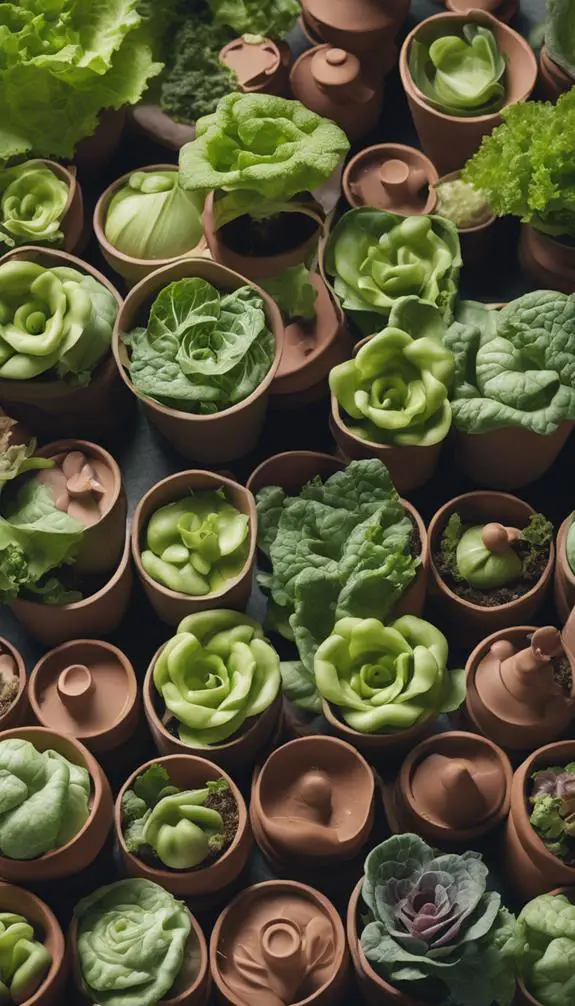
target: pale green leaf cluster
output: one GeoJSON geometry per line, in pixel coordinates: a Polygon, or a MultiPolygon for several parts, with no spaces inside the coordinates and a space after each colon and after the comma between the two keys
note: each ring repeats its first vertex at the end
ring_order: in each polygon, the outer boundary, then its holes
{"type": "Polygon", "coordinates": [[[571,570],[575,575],[575,520],[572,515],[570,524],[567,531],[566,546],[566,554],[568,563],[571,570]]]}
{"type": "Polygon", "coordinates": [[[225,25],[232,29],[237,36],[253,35],[282,40],[293,28],[301,12],[299,0],[209,0],[209,5],[214,18],[214,25],[225,25]]]}
{"type": "Polygon", "coordinates": [[[495,112],[503,105],[505,98],[504,80],[506,68],[505,59],[498,47],[494,33],[488,28],[473,22],[468,22],[456,27],[450,21],[447,31],[444,22],[426,22],[412,43],[409,56],[409,69],[413,82],[430,105],[446,114],[465,117],[485,115],[495,112]]]}
{"type": "Polygon", "coordinates": [[[23,164],[0,171],[0,247],[12,248],[24,244],[49,244],[61,246],[64,237],[61,227],[67,206],[69,193],[68,185],[55,175],[53,171],[40,161],[28,161],[23,164]]]}
{"type": "Polygon", "coordinates": [[[459,230],[478,226],[484,223],[489,219],[491,212],[489,205],[483,192],[461,178],[461,176],[447,181],[440,181],[435,187],[437,198],[436,211],[438,215],[448,219],[454,223],[459,230]]]}
{"type": "Polygon", "coordinates": [[[280,309],[284,318],[290,321],[295,319],[310,320],[315,319],[315,308],[317,297],[317,290],[310,280],[310,270],[303,264],[285,269],[276,276],[269,279],[260,280],[260,285],[272,298],[280,309]]]}
{"type": "Polygon", "coordinates": [[[472,586],[484,590],[495,589],[517,581],[521,577],[523,565],[520,557],[517,552],[510,544],[496,551],[490,549],[483,540],[484,525],[475,525],[465,529],[457,545],[456,562],[459,575],[472,586]]]}
{"type": "Polygon", "coordinates": [[[203,200],[200,195],[182,189],[179,183],[177,168],[170,170],[151,172],[139,171],[132,173],[126,183],[116,192],[108,206],[104,228],[106,238],[116,249],[125,255],[145,260],[160,260],[180,257],[197,246],[203,233],[202,224],[203,200]]]}
{"type": "Polygon", "coordinates": [[[43,982],[52,962],[52,956],[46,947],[35,937],[34,928],[24,916],[10,912],[0,912],[0,1002],[24,1003],[29,1000],[43,982]]]}
{"type": "Polygon", "coordinates": [[[35,437],[23,443],[18,440],[13,439],[13,434],[18,425],[16,421],[7,416],[0,413],[0,489],[8,482],[30,470],[52,468],[54,464],[52,460],[34,456],[36,448],[36,442],[35,437]]]}
{"type": "Polygon", "coordinates": [[[575,996],[575,907],[566,895],[543,894],[526,904],[517,918],[517,964],[519,972],[528,990],[541,1006],[571,1006],[575,996]]]}

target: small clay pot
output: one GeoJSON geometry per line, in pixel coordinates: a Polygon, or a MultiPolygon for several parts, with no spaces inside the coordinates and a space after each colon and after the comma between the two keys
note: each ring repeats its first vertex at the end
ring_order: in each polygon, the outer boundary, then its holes
{"type": "Polygon", "coordinates": [[[537,72],[537,60],[527,41],[516,32],[487,12],[474,9],[465,14],[448,12],[437,14],[421,22],[408,35],[401,49],[399,65],[402,82],[421,145],[440,173],[444,174],[462,167],[478,148],[483,136],[489,134],[501,121],[501,111],[475,116],[457,116],[444,113],[431,106],[413,82],[409,68],[409,55],[412,43],[428,32],[443,28],[445,33],[466,23],[472,22],[485,26],[493,32],[499,49],[506,61],[505,82],[505,107],[528,98],[535,87],[537,72]]]}
{"type": "Polygon", "coordinates": [[[118,109],[105,109],[100,113],[98,125],[93,133],[80,141],[76,147],[74,157],[74,163],[82,174],[92,177],[99,175],[101,171],[108,166],[120,145],[126,121],[127,111],[125,107],[118,109]]]}
{"type": "Polygon", "coordinates": [[[568,243],[546,234],[527,224],[522,224],[518,252],[521,266],[528,276],[538,288],[555,290],[569,294],[575,289],[575,243],[568,243]]]}
{"type": "Polygon", "coordinates": [[[10,705],[0,716],[0,732],[20,726],[25,722],[28,714],[28,681],[25,663],[20,653],[12,643],[4,637],[0,637],[0,670],[4,662],[8,670],[18,677],[18,689],[10,705]]]}
{"type": "Polygon", "coordinates": [[[452,427],[455,458],[457,465],[475,484],[498,489],[518,489],[530,484],[546,473],[558,456],[575,426],[572,421],[563,421],[554,433],[542,435],[519,426],[508,426],[477,434],[466,434],[452,427]]]}
{"type": "Polygon", "coordinates": [[[434,552],[439,545],[442,533],[451,515],[458,512],[464,524],[498,521],[507,526],[523,529],[535,511],[527,502],[508,494],[483,490],[463,494],[449,501],[436,512],[428,528],[430,554],[431,592],[438,612],[448,625],[452,635],[469,644],[475,644],[497,630],[520,624],[528,624],[531,618],[544,602],[550,587],[555,557],[554,544],[550,545],[549,558],[543,574],[534,586],[521,596],[503,604],[488,606],[479,605],[466,600],[452,591],[443,580],[434,562],[434,552]]]}
{"type": "Polygon", "coordinates": [[[365,148],[349,161],[343,173],[342,186],[346,200],[352,208],[369,206],[406,216],[433,213],[436,202],[435,184],[438,180],[438,174],[432,162],[418,149],[400,144],[386,143],[365,148]]]}
{"type": "Polygon", "coordinates": [[[383,89],[370,86],[369,80],[363,72],[359,57],[341,48],[334,48],[327,44],[305,51],[295,62],[290,74],[290,83],[294,97],[319,115],[337,122],[353,143],[373,130],[379,120],[383,99],[383,89]]]}
{"type": "Polygon", "coordinates": [[[461,14],[465,14],[470,11],[478,10],[485,11],[495,17],[499,20],[507,24],[514,18],[519,6],[519,0],[445,0],[445,7],[450,11],[461,14]]]}
{"type": "MultiPolygon", "coordinates": [[[[175,262],[184,257],[193,257],[199,255],[207,247],[203,235],[198,244],[192,248],[184,255],[179,255],[169,259],[154,259],[138,258],[125,254],[118,249],[106,238],[105,231],[106,220],[109,206],[113,197],[128,181],[134,172],[130,171],[119,178],[103,192],[96,205],[93,216],[93,228],[102,254],[112,269],[120,275],[130,287],[139,282],[151,273],[175,262]]],[[[177,167],[172,164],[154,164],[137,169],[145,173],[165,171],[171,170],[177,172],[177,167]]]]}
{"type": "Polygon", "coordinates": [[[289,71],[292,60],[291,50],[285,41],[277,43],[268,38],[251,35],[234,39],[220,50],[219,61],[236,74],[238,87],[243,93],[264,93],[285,97],[289,97],[289,71]]]}
{"type": "Polygon", "coordinates": [[[87,769],[91,778],[90,816],[78,833],[64,846],[31,860],[16,860],[0,855],[0,878],[11,883],[21,883],[31,887],[39,883],[72,877],[84,870],[95,860],[105,843],[112,826],[113,802],[109,784],[99,764],[85,746],[78,741],[45,728],[33,726],[15,728],[2,733],[2,740],[14,739],[29,741],[41,752],[54,750],[71,762],[87,769]]]}
{"type": "Polygon", "coordinates": [[[23,1006],[61,1006],[64,998],[68,969],[65,953],[65,940],[58,921],[49,907],[35,895],[25,889],[0,882],[0,912],[21,915],[33,926],[35,940],[43,944],[52,957],[52,962],[43,980],[34,993],[24,1000],[20,1000],[23,1006]]]}
{"type": "Polygon", "coordinates": [[[128,109],[128,124],[131,130],[137,134],[146,138],[170,151],[178,153],[182,146],[194,140],[196,134],[195,125],[177,122],[164,112],[159,105],[144,99],[128,109]]]}
{"type": "MultiPolygon", "coordinates": [[[[129,400],[122,387],[112,355],[108,353],[94,370],[89,385],[75,386],[59,380],[37,378],[30,380],[0,380],[0,406],[13,418],[23,422],[34,433],[45,439],[74,436],[90,438],[98,438],[109,433],[123,421],[129,400]]],[[[12,260],[23,260],[36,263],[46,268],[63,267],[72,268],[90,276],[104,286],[113,295],[120,309],[123,301],[119,293],[106,277],[89,264],[63,251],[34,246],[23,246],[6,253],[0,260],[0,264],[12,260]]]]}
{"type": "Polygon", "coordinates": [[[575,84],[575,79],[572,77],[550,58],[545,45],[543,45],[539,54],[539,79],[538,83],[542,98],[554,102],[564,93],[569,91],[575,84]]]}
{"type": "Polygon", "coordinates": [[[306,25],[312,34],[313,44],[317,44],[317,39],[356,54],[361,54],[383,48],[393,40],[409,10],[409,0],[390,0],[383,3],[371,0],[357,0],[351,5],[345,0],[302,0],[302,10],[306,25]]]}
{"type": "Polygon", "coordinates": [[[195,470],[172,475],[153,486],[142,498],[136,508],[132,522],[131,537],[132,554],[138,575],[149,601],[160,619],[170,625],[177,625],[187,614],[219,607],[241,610],[245,608],[250,597],[257,539],[257,515],[253,495],[241,485],[224,476],[211,472],[195,470]],[[186,496],[190,491],[215,490],[223,488],[229,502],[250,519],[249,535],[250,539],[249,553],[241,573],[221,590],[197,597],[171,590],[153,579],[145,570],[141,561],[141,550],[149,521],[157,510],[186,496]]]}
{"type": "Polygon", "coordinates": [[[529,822],[530,812],[529,798],[531,777],[535,771],[570,762],[575,759],[575,741],[560,741],[540,748],[527,758],[514,773],[511,794],[511,808],[506,827],[502,866],[518,898],[525,902],[558,886],[575,886],[575,867],[569,867],[548,851],[543,842],[529,822]]]}
{"type": "Polygon", "coordinates": [[[121,789],[115,804],[114,815],[115,832],[123,868],[128,876],[139,877],[155,882],[177,897],[183,897],[194,911],[215,906],[230,896],[230,889],[238,880],[248,860],[253,844],[246,804],[239,790],[231,778],[223,769],[206,759],[190,755],[172,755],[155,759],[139,767],[128,779],[121,789]],[[207,781],[225,779],[237,804],[239,821],[236,834],[232,842],[219,858],[206,867],[180,871],[169,869],[159,860],[153,865],[128,850],[123,837],[121,804],[124,794],[133,784],[136,778],[153,765],[160,765],[167,771],[174,785],[183,790],[203,789],[207,781]]]}
{"type": "Polygon", "coordinates": [[[554,600],[561,622],[566,622],[575,605],[575,574],[572,570],[567,559],[566,548],[567,535],[572,522],[572,518],[570,514],[561,525],[558,532],[556,545],[557,556],[554,574],[554,600]]]}
{"type": "Polygon", "coordinates": [[[131,290],[116,320],[112,346],[118,369],[125,384],[143,403],[146,415],[178,452],[190,459],[209,465],[229,462],[248,454],[256,445],[264,423],[270,386],[278,368],[283,350],[284,328],[280,313],[275,303],[265,292],[243,277],[214,262],[199,258],[185,258],[158,270],[144,279],[131,290]],[[267,324],[275,339],[276,351],[269,371],[255,390],[244,400],[215,414],[203,415],[184,412],[160,404],[145,396],[132,384],[129,374],[129,353],[120,336],[147,322],[150,308],[158,294],[171,283],[187,277],[199,277],[211,283],[221,291],[228,292],[236,290],[248,283],[262,299],[267,324]]]}
{"type": "Polygon", "coordinates": [[[349,960],[343,925],[335,908],[322,894],[310,887],[293,881],[268,881],[247,888],[226,907],[217,920],[211,934],[209,949],[211,971],[219,1002],[228,1006],[243,1006],[248,1003],[294,1003],[315,1006],[342,1006],[349,1001],[349,960]]]}
{"type": "Polygon", "coordinates": [[[11,605],[12,612],[28,633],[47,646],[55,646],[72,638],[79,637],[99,638],[108,636],[116,630],[124,618],[130,601],[133,579],[130,557],[130,538],[126,535],[123,553],[119,563],[109,580],[98,590],[79,601],[60,605],[51,605],[18,598],[11,605]]]}
{"type": "MultiPolygon", "coordinates": [[[[472,226],[457,228],[459,237],[464,267],[474,266],[484,260],[492,247],[495,235],[495,228],[496,218],[494,214],[488,211],[481,222],[472,226]]],[[[439,179],[436,185],[457,180],[462,172],[458,170],[445,175],[439,179]]]]}

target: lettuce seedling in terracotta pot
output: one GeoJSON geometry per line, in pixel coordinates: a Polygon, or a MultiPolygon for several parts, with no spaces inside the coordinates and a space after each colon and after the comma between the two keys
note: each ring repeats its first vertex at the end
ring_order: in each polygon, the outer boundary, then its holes
{"type": "Polygon", "coordinates": [[[19,651],[7,640],[0,636],[0,730],[5,730],[23,723],[28,711],[28,699],[27,695],[28,679],[25,663],[19,651]]]}
{"type": "Polygon", "coordinates": [[[3,1003],[16,1004],[23,1006],[58,1006],[62,1002],[68,973],[68,963],[65,957],[65,939],[59,924],[49,907],[33,894],[19,887],[1,882],[0,887],[0,994],[3,1003]]]}
{"type": "Polygon", "coordinates": [[[518,984],[518,1006],[569,1006],[575,995],[575,973],[573,967],[573,956],[575,952],[575,906],[573,902],[573,889],[569,888],[540,895],[527,903],[518,915],[515,959],[520,978],[518,984]]]}
{"type": "Polygon", "coordinates": [[[563,93],[569,91],[575,84],[575,31],[572,8],[569,0],[546,0],[546,15],[544,43],[539,54],[539,76],[541,89],[546,99],[554,101],[563,93]]]}
{"type": "Polygon", "coordinates": [[[0,170],[0,251],[27,244],[41,245],[47,244],[73,251],[81,239],[83,227],[83,203],[81,190],[73,172],[54,162],[43,160],[31,160],[18,165],[0,170]]]}
{"type": "Polygon", "coordinates": [[[461,178],[461,171],[456,171],[442,177],[435,186],[437,202],[435,210],[437,214],[450,220],[457,226],[462,252],[463,261],[466,266],[475,265],[484,258],[490,246],[494,233],[493,225],[496,219],[483,192],[461,178]]]}

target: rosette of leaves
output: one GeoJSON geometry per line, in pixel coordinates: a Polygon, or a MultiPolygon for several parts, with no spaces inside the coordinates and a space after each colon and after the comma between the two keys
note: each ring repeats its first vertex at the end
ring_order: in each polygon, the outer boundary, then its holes
{"type": "Polygon", "coordinates": [[[57,378],[72,384],[89,384],[94,369],[109,349],[118,308],[115,298],[103,285],[90,276],[65,266],[48,269],[29,261],[10,260],[0,266],[0,380],[28,380],[41,376],[57,378]]]}
{"type": "Polygon", "coordinates": [[[66,183],[55,175],[53,171],[41,161],[31,161],[0,171],[0,245],[9,248],[23,244],[51,244],[60,246],[63,242],[62,221],[67,208],[69,189],[66,183]]]}
{"type": "Polygon", "coordinates": [[[352,729],[365,734],[384,733],[408,729],[442,712],[452,711],[460,706],[465,696],[464,671],[449,672],[447,668],[448,646],[446,637],[431,624],[415,616],[406,615],[387,625],[376,619],[343,618],[336,623],[330,636],[321,643],[315,656],[314,669],[317,686],[322,697],[337,707],[344,720],[352,729]]]}
{"type": "Polygon", "coordinates": [[[532,810],[529,822],[542,839],[550,852],[570,865],[575,864],[575,761],[564,766],[556,766],[534,773],[531,778],[533,784],[530,799],[532,810]]]}
{"type": "Polygon", "coordinates": [[[529,902],[522,909],[517,920],[516,957],[517,968],[529,992],[541,1006],[571,1006],[575,996],[575,907],[565,894],[543,894],[529,902]]]}
{"type": "Polygon", "coordinates": [[[515,991],[514,951],[515,947],[515,919],[502,904],[500,894],[487,890],[488,870],[477,852],[439,854],[416,835],[405,834],[392,837],[375,848],[366,859],[362,896],[371,913],[361,935],[361,947],[369,963],[385,979],[403,992],[420,1000],[462,1006],[511,1006],[515,991]]]}
{"type": "Polygon", "coordinates": [[[451,321],[460,268],[462,263],[457,228],[453,223],[439,216],[402,217],[386,211],[363,206],[344,213],[331,233],[326,246],[325,269],[333,279],[334,289],[343,307],[366,335],[380,331],[383,319],[388,320],[392,308],[401,297],[414,296],[437,307],[447,322],[451,321]]]}
{"type": "Polygon", "coordinates": [[[475,116],[488,114],[496,111],[503,105],[505,98],[504,79],[506,66],[504,57],[499,50],[494,33],[489,29],[473,22],[467,22],[459,28],[449,27],[449,34],[445,34],[446,29],[434,22],[424,26],[412,43],[409,56],[409,69],[413,82],[431,106],[446,114],[458,116],[475,116]]]}
{"type": "Polygon", "coordinates": [[[153,672],[153,683],[176,722],[180,741],[195,747],[207,747],[224,742],[241,729],[247,720],[264,712],[277,697],[281,684],[279,656],[265,638],[261,626],[248,616],[232,611],[220,609],[193,614],[185,618],[178,628],[177,634],[167,642],[156,661],[153,672]]]}
{"type": "Polygon", "coordinates": [[[484,193],[459,177],[449,180],[441,181],[434,186],[437,196],[436,210],[437,214],[452,221],[460,230],[479,226],[486,223],[492,216],[490,208],[484,193]]]}
{"type": "Polygon", "coordinates": [[[29,1000],[38,989],[50,967],[52,960],[52,956],[45,946],[35,938],[34,928],[24,916],[10,912],[0,912],[0,1001],[5,1002],[23,1003],[29,1000]]]}
{"type": "Polygon", "coordinates": [[[77,923],[77,950],[79,967],[85,992],[91,1000],[105,1006],[155,1006],[166,998],[182,969],[191,928],[190,915],[184,904],[174,899],[172,895],[151,881],[135,878],[120,881],[100,888],[77,904],[74,912],[77,923]]]}
{"type": "Polygon", "coordinates": [[[89,817],[90,777],[87,769],[71,762],[54,750],[39,751],[28,741],[15,738],[0,740],[0,854],[16,860],[31,860],[66,845],[81,829],[89,817]]]}
{"type": "Polygon", "coordinates": [[[453,354],[442,344],[445,326],[438,308],[413,297],[399,299],[392,307],[387,327],[364,343],[353,359],[338,365],[329,374],[330,389],[353,423],[347,420],[350,431],[359,438],[371,442],[404,446],[428,446],[439,443],[447,436],[451,423],[451,408],[448,397],[454,366],[453,354]]]}

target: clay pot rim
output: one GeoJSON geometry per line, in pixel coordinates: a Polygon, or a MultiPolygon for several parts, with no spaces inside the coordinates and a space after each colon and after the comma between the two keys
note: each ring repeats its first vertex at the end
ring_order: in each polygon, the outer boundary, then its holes
{"type": "MultiPolygon", "coordinates": [[[[139,576],[143,582],[169,599],[193,602],[195,596],[172,590],[152,578],[142,566],[140,539],[146,530],[142,525],[142,513],[147,502],[156,491],[172,482],[180,481],[184,477],[192,476],[192,482],[196,476],[213,478],[214,484],[228,490],[232,487],[244,495],[248,511],[250,545],[248,555],[242,569],[233,579],[229,579],[221,589],[201,596],[203,601],[214,601],[214,607],[218,607],[217,601],[225,597],[233,587],[241,581],[254,563],[257,544],[257,514],[254,496],[248,488],[226,476],[205,469],[188,469],[166,477],[152,486],[139,501],[134,512],[130,533],[128,537],[134,562],[139,576]]],[[[175,502],[186,497],[185,491],[170,502],[175,502]]],[[[202,488],[208,492],[210,486],[202,488]]]]}
{"type": "Polygon", "coordinates": [[[558,865],[573,878],[573,886],[575,886],[575,866],[568,866],[558,857],[549,852],[544,843],[529,821],[529,814],[527,788],[531,775],[536,769],[536,763],[552,765],[558,761],[563,762],[569,757],[558,753],[557,758],[553,758],[554,752],[559,748],[571,748],[575,759],[575,739],[566,739],[553,742],[538,748],[527,757],[514,772],[512,787],[512,804],[519,804],[521,820],[515,822],[518,840],[523,845],[525,839],[536,852],[538,859],[543,861],[551,870],[558,865]]]}
{"type": "Polygon", "coordinates": [[[337,706],[322,697],[322,712],[327,721],[335,726],[351,739],[347,742],[353,747],[353,738],[359,738],[362,742],[366,742],[369,746],[376,747],[379,741],[388,742],[398,741],[405,742],[413,737],[417,737],[426,726],[440,715],[436,710],[421,718],[413,725],[406,729],[384,732],[363,733],[352,728],[346,723],[339,711],[342,707],[337,706]]]}
{"type": "MultiPolygon", "coordinates": [[[[34,993],[23,1002],[23,1006],[38,1006],[41,1002],[42,998],[61,970],[65,969],[65,951],[66,947],[64,935],[59,923],[50,907],[32,892],[20,886],[0,880],[0,910],[2,909],[3,895],[8,890],[13,891],[22,902],[21,913],[33,927],[36,937],[39,926],[43,928],[45,938],[49,933],[55,945],[56,952],[52,957],[52,961],[45,977],[34,993]],[[26,915],[30,905],[32,905],[40,921],[37,923],[26,915]]],[[[45,945],[45,940],[38,941],[45,945]]]]}
{"type": "Polygon", "coordinates": [[[24,660],[21,654],[12,642],[5,637],[0,636],[0,654],[5,653],[12,657],[16,665],[16,672],[18,676],[18,690],[9,707],[0,718],[0,732],[4,729],[2,725],[5,718],[9,717],[16,706],[21,700],[28,686],[28,677],[24,660]]]}
{"type": "MultiPolygon", "coordinates": [[[[150,409],[171,418],[204,423],[231,416],[251,404],[269,389],[278,368],[283,350],[284,325],[278,307],[269,295],[253,281],[214,261],[199,257],[180,257],[169,264],[155,270],[132,287],[118,312],[113,331],[111,348],[117,368],[124,383],[130,391],[150,409]],[[132,304],[136,302],[135,314],[148,300],[151,305],[161,291],[172,282],[196,276],[195,268],[205,265],[207,261],[230,286],[231,292],[243,286],[251,286],[263,302],[268,326],[275,340],[275,355],[268,372],[250,395],[231,406],[212,414],[199,414],[183,411],[163,405],[142,393],[132,382],[127,366],[129,359],[127,351],[120,338],[120,331],[125,332],[124,316],[132,311],[132,304]],[[154,280],[153,291],[140,300],[141,293],[151,284],[154,280]]],[[[224,292],[228,287],[212,283],[224,292]]]]}
{"type": "MultiPolygon", "coordinates": [[[[32,711],[41,726],[45,726],[42,715],[42,709],[38,700],[37,689],[42,671],[48,660],[69,650],[80,645],[103,649],[113,656],[121,665],[128,683],[127,694],[122,708],[118,713],[116,719],[106,727],[104,733],[100,728],[81,733],[81,743],[106,736],[117,729],[123,721],[129,717],[138,700],[138,682],[131,662],[125,654],[114,645],[104,640],[81,638],[67,641],[46,652],[35,665],[30,676],[29,689],[29,700],[32,711]]],[[[77,735],[63,734],[68,737],[77,735]]],[[[47,729],[54,729],[47,725],[47,729]]]]}
{"type": "MultiPolygon", "coordinates": [[[[434,213],[437,201],[437,197],[434,191],[437,182],[441,180],[433,163],[420,149],[403,143],[383,142],[364,148],[357,153],[347,162],[342,175],[342,191],[344,196],[351,208],[359,208],[367,204],[361,203],[357,204],[353,201],[350,185],[350,178],[353,171],[361,161],[378,152],[384,152],[403,154],[407,152],[411,157],[415,153],[428,174],[428,186],[429,192],[427,201],[420,215],[426,215],[434,213]]],[[[395,210],[385,212],[397,212],[395,210]]]]}
{"type": "Polygon", "coordinates": [[[109,785],[99,763],[83,743],[70,735],[65,735],[51,729],[40,726],[22,726],[3,731],[1,739],[18,739],[29,740],[34,743],[31,735],[39,733],[46,737],[56,738],[73,747],[76,758],[73,763],[86,768],[90,776],[91,788],[91,801],[89,805],[89,816],[83,825],[73,837],[63,846],[30,860],[15,860],[0,854],[0,876],[3,872],[3,862],[25,864],[29,862],[35,864],[50,862],[56,857],[63,857],[75,845],[82,842],[88,830],[93,824],[102,807],[106,791],[109,785]]]}
{"type": "MultiPolygon", "coordinates": [[[[114,491],[107,509],[94,524],[90,525],[86,530],[98,527],[115,507],[123,493],[123,484],[121,470],[115,458],[103,447],[97,443],[77,438],[69,438],[53,441],[36,449],[35,456],[51,459],[57,454],[71,452],[76,450],[105,464],[112,473],[114,481],[114,491]]],[[[23,474],[25,475],[34,474],[34,471],[23,474]]]]}
{"type": "MultiPolygon", "coordinates": [[[[413,452],[415,450],[427,452],[436,451],[445,441],[450,433],[451,427],[442,439],[432,444],[423,444],[404,445],[379,443],[359,436],[345,424],[339,402],[335,394],[331,391],[331,417],[337,429],[341,430],[346,436],[358,443],[378,451],[384,452],[389,449],[413,452]]],[[[373,338],[369,336],[362,340],[354,347],[353,356],[355,357],[360,348],[373,338]]]]}
{"type": "Polygon", "coordinates": [[[180,123],[164,112],[158,101],[154,101],[150,96],[144,94],[136,104],[127,107],[127,119],[130,127],[142,136],[146,137],[165,149],[177,154],[181,147],[195,138],[195,123],[180,123]],[[194,134],[178,142],[162,139],[157,127],[157,121],[164,121],[174,127],[181,127],[193,131],[194,134]],[[137,113],[144,108],[153,109],[152,118],[142,121],[137,113]]]}
{"type": "Polygon", "coordinates": [[[549,577],[553,569],[555,560],[555,547],[553,539],[549,547],[549,557],[546,565],[540,577],[530,589],[518,597],[504,603],[486,607],[467,600],[457,594],[449,588],[439,573],[435,564],[433,553],[434,537],[442,531],[447,521],[441,522],[443,517],[448,517],[460,508],[456,505],[481,497],[487,496],[507,499],[520,503],[529,510],[529,516],[537,512],[525,501],[509,493],[486,489],[467,492],[453,498],[439,508],[432,518],[428,527],[428,534],[430,565],[433,576],[440,591],[469,611],[486,613],[487,612],[505,613],[510,612],[519,604],[533,597],[549,577]]]}
{"type": "Polygon", "coordinates": [[[251,472],[246,482],[246,488],[251,492],[254,497],[263,488],[277,483],[263,482],[260,488],[254,490],[253,485],[259,480],[258,478],[266,469],[270,462],[276,462],[279,458],[284,459],[288,456],[303,456],[304,459],[313,458],[319,461],[327,461],[341,466],[338,470],[344,470],[346,466],[345,462],[340,460],[336,455],[313,451],[301,450],[295,450],[291,451],[284,451],[270,456],[258,464],[255,469],[251,472]]]}
{"type": "Polygon", "coordinates": [[[113,197],[125,184],[133,174],[137,172],[150,173],[156,171],[173,171],[177,176],[178,172],[178,165],[163,163],[143,166],[132,170],[124,174],[109,185],[99,197],[93,212],[93,229],[103,253],[114,257],[122,264],[147,268],[151,267],[150,272],[169,265],[184,257],[196,257],[199,251],[205,249],[205,240],[202,236],[197,244],[187,252],[168,258],[143,258],[129,255],[123,252],[108,240],[105,234],[105,219],[109,205],[113,197]]]}
{"type": "Polygon", "coordinates": [[[558,547],[557,550],[557,561],[560,567],[561,574],[571,586],[575,588],[575,575],[568,561],[566,552],[567,538],[571,525],[575,520],[573,513],[566,517],[560,526],[557,536],[558,547]]]}
{"type": "Polygon", "coordinates": [[[458,13],[446,11],[435,14],[418,23],[409,33],[402,44],[399,57],[399,67],[401,79],[406,93],[420,105],[430,110],[442,119],[451,123],[460,123],[464,121],[471,123],[495,123],[504,108],[510,105],[507,97],[500,109],[494,112],[475,116],[455,116],[437,109],[428,102],[413,80],[409,68],[408,55],[412,43],[417,37],[422,28],[433,22],[443,21],[447,23],[457,21],[466,23],[475,21],[492,29],[498,27],[503,34],[511,35],[523,51],[525,61],[531,63],[532,83],[513,102],[513,104],[526,100],[533,89],[537,76],[537,59],[526,39],[508,25],[486,11],[471,8],[467,13],[458,13]]]}
{"type": "Polygon", "coordinates": [[[545,43],[544,41],[539,53],[539,60],[541,64],[550,68],[559,78],[563,80],[571,86],[575,86],[575,79],[550,57],[545,43]]]}
{"type": "MultiPolygon", "coordinates": [[[[339,337],[345,325],[345,316],[340,304],[334,297],[330,288],[318,270],[310,269],[310,281],[316,290],[319,298],[320,294],[324,292],[328,300],[336,322],[329,339],[306,355],[297,366],[293,366],[281,373],[277,370],[271,390],[271,395],[290,394],[297,394],[297,391],[287,392],[282,392],[274,387],[274,384],[292,381],[312,366],[316,366],[323,357],[332,351],[333,345],[339,337]]],[[[313,318],[306,323],[313,324],[316,329],[318,315],[316,310],[313,318]]],[[[289,321],[285,328],[294,323],[289,321]]],[[[283,350],[280,358],[280,366],[283,355],[283,350]]]]}
{"type": "Polygon", "coordinates": [[[222,931],[232,912],[243,899],[254,899],[254,892],[275,892],[285,894],[298,894],[308,902],[321,907],[323,915],[328,917],[338,940],[336,947],[337,959],[334,963],[334,972],[331,978],[311,995],[298,1002],[296,1006],[312,1006],[319,1001],[339,974],[346,961],[347,949],[344,925],[337,911],[329,899],[319,891],[303,883],[292,880],[277,879],[260,882],[246,887],[230,901],[219,915],[210,934],[209,949],[210,971],[218,992],[225,1001],[240,1006],[238,999],[223,979],[217,963],[218,948],[222,931]]]}
{"type": "MultiPolygon", "coordinates": [[[[495,214],[490,211],[485,219],[481,222],[475,225],[464,227],[457,226],[458,233],[464,235],[476,233],[484,230],[493,224],[497,218],[495,214]]],[[[458,169],[441,176],[435,184],[436,191],[438,187],[441,183],[453,181],[460,177],[463,169],[458,169]]],[[[488,304],[488,309],[496,309],[501,305],[492,305],[488,304]]]]}

